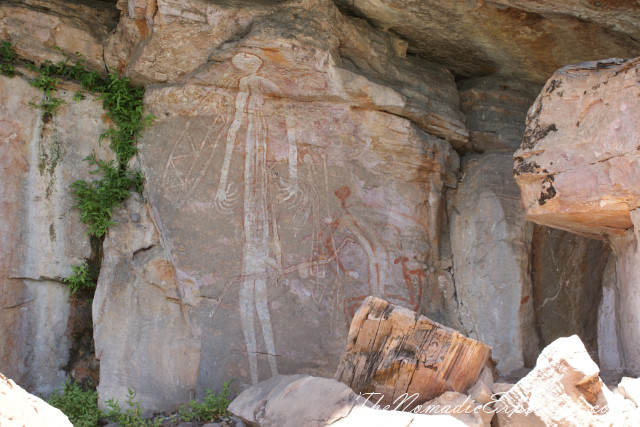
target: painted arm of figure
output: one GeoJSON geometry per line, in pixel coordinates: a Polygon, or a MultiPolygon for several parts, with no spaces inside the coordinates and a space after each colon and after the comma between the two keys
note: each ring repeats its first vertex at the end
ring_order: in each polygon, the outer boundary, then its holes
{"type": "Polygon", "coordinates": [[[237,196],[237,191],[233,188],[232,183],[227,184],[231,160],[238,130],[242,124],[242,118],[249,94],[246,90],[238,93],[236,98],[235,113],[234,119],[227,133],[227,137],[225,149],[225,154],[222,165],[221,174],[214,201],[215,208],[222,213],[230,213],[237,196]]]}

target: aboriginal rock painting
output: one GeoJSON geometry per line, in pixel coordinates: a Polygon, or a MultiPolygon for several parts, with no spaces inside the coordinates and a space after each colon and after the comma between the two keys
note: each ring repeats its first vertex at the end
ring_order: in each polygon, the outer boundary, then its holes
{"type": "Polygon", "coordinates": [[[188,227],[189,221],[202,225],[202,236],[218,226],[220,232],[210,236],[212,243],[201,251],[210,253],[198,267],[189,266],[189,282],[224,290],[218,300],[224,299],[231,289],[237,289],[237,304],[249,366],[249,377],[254,384],[259,380],[258,354],[266,355],[271,375],[278,374],[278,332],[273,328],[276,316],[286,316],[286,307],[275,312],[270,306],[269,291],[282,288],[299,298],[300,303],[325,307],[329,316],[345,330],[355,311],[368,295],[375,295],[414,309],[420,304],[420,292],[426,277],[421,260],[430,249],[420,242],[428,240],[428,224],[387,202],[397,197],[398,189],[383,188],[387,178],[361,164],[358,158],[367,155],[354,139],[357,118],[346,107],[326,105],[314,106],[289,100],[281,95],[283,82],[262,74],[263,60],[257,54],[241,52],[231,58],[235,80],[230,88],[200,89],[199,97],[165,153],[159,186],[170,207],[181,214],[174,227],[188,227]],[[190,212],[197,212],[203,220],[190,219],[190,212]]]}

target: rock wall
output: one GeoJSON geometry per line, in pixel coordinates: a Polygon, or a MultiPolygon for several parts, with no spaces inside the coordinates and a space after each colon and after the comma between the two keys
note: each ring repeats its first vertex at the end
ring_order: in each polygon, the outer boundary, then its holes
{"type": "MultiPolygon", "coordinates": [[[[101,361],[99,399],[125,398],[127,388],[133,388],[147,410],[169,409],[231,378],[244,386],[280,372],[332,376],[345,345],[349,321],[366,296],[376,295],[492,344],[501,374],[532,364],[541,346],[559,336],[578,333],[593,352],[597,343],[619,342],[621,357],[605,357],[612,369],[637,366],[631,330],[621,331],[621,324],[635,318],[632,294],[613,286],[610,266],[596,335],[595,312],[607,251],[601,243],[529,224],[526,219],[593,237],[613,236],[617,283],[632,282],[635,256],[629,211],[637,206],[635,148],[631,137],[610,147],[604,145],[611,137],[635,133],[635,63],[617,61],[565,70],[549,82],[531,111],[525,131],[525,117],[542,83],[560,64],[639,51],[635,9],[605,1],[596,6],[565,2],[504,1],[412,4],[331,1],[239,2],[192,0],[67,1],[11,0],[0,3],[0,39],[11,41],[20,56],[37,61],[60,60],[79,51],[90,69],[120,71],[147,88],[144,108],[157,117],[140,142],[141,155],[135,161],[147,176],[144,198],[133,198],[116,213],[118,224],[106,238],[98,287],[93,305],[96,357],[101,361]],[[512,178],[512,155],[524,134],[525,142],[517,156],[516,174],[527,210],[523,216],[518,189],[512,178]],[[572,90],[569,80],[609,72],[605,82],[582,83],[572,90]],[[603,98],[614,86],[627,89],[607,110],[603,98]],[[587,90],[579,114],[574,103],[587,90]],[[606,197],[590,197],[605,188],[606,197]]],[[[61,279],[71,274],[70,266],[93,255],[72,205],[68,183],[89,176],[82,158],[94,151],[108,159],[108,150],[98,145],[103,111],[91,96],[77,104],[70,99],[75,87],[64,83],[60,95],[66,102],[50,122],[26,105],[41,95],[21,78],[0,79],[0,177],[0,228],[0,339],[7,344],[0,351],[4,372],[32,391],[47,393],[75,368],[72,355],[78,326],[61,279]]]]}
{"type": "Polygon", "coordinates": [[[73,205],[69,185],[77,179],[89,179],[89,173],[83,159],[94,151],[109,159],[106,149],[98,145],[98,138],[103,129],[101,103],[91,96],[80,102],[71,101],[75,87],[63,87],[58,96],[65,101],[54,118],[45,121],[40,111],[29,106],[29,102],[40,103],[41,93],[19,77],[12,78],[0,77],[0,130],[1,134],[0,201],[0,286],[2,302],[0,309],[0,340],[3,344],[0,350],[0,362],[5,373],[30,390],[40,393],[49,393],[65,379],[71,344],[66,336],[70,310],[68,290],[60,281],[71,274],[71,267],[91,255],[90,244],[73,205]]]}
{"type": "Polygon", "coordinates": [[[454,278],[456,286],[459,315],[467,333],[472,337],[491,346],[493,350],[493,356],[498,362],[497,369],[502,372],[514,371],[533,361],[539,352],[534,320],[531,277],[529,267],[533,225],[524,221],[524,215],[520,207],[519,190],[511,175],[512,155],[507,152],[465,157],[463,168],[464,175],[454,198],[454,211],[451,230],[452,236],[451,240],[454,257],[454,278]]]}

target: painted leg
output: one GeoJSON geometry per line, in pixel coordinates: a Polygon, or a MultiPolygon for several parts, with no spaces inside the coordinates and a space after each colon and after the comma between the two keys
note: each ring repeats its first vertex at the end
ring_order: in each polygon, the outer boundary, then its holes
{"type": "Polygon", "coordinates": [[[258,380],[257,348],[256,341],[254,323],[254,291],[253,293],[254,280],[251,279],[242,281],[242,287],[239,294],[241,320],[249,362],[252,384],[257,384],[258,380]]]}
{"type": "Polygon", "coordinates": [[[259,318],[261,322],[264,339],[268,355],[268,359],[271,369],[272,376],[278,375],[277,364],[275,356],[275,346],[267,301],[266,280],[267,279],[261,278],[255,280],[255,291],[256,307],[259,318]]]}

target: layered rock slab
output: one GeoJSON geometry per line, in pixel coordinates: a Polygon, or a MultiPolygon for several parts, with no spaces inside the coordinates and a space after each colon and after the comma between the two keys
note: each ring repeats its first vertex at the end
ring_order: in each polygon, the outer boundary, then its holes
{"type": "Polygon", "coordinates": [[[458,108],[458,100],[452,77],[446,68],[415,57],[406,57],[403,41],[391,34],[374,29],[364,21],[343,16],[332,2],[327,0],[303,0],[280,5],[249,3],[234,5],[193,0],[179,3],[164,0],[127,2],[122,0],[117,3],[122,15],[118,27],[106,43],[105,58],[108,65],[127,74],[138,84],[171,83],[181,82],[209,62],[227,60],[226,53],[240,45],[247,45],[256,42],[272,54],[263,71],[271,75],[293,73],[307,89],[301,91],[290,84],[288,96],[303,98],[318,96],[324,100],[342,102],[355,106],[389,112],[408,118],[429,133],[463,145],[469,136],[458,108]]]}
{"type": "Polygon", "coordinates": [[[66,375],[63,371],[69,359],[69,343],[66,333],[70,310],[68,290],[61,280],[72,273],[71,265],[77,265],[90,256],[91,250],[85,227],[79,224],[79,216],[72,206],[74,202],[69,186],[75,179],[90,179],[89,169],[83,159],[94,151],[100,157],[109,159],[108,150],[98,144],[99,135],[106,129],[101,119],[102,112],[101,103],[91,96],[80,102],[72,101],[73,93],[78,87],[61,88],[55,95],[64,101],[54,118],[44,119],[40,111],[28,105],[31,101],[39,105],[42,94],[20,77],[11,78],[0,77],[0,179],[3,184],[0,190],[0,243],[0,340],[4,343],[0,349],[0,361],[6,374],[12,377],[30,391],[47,394],[64,381],[66,375]],[[68,123],[76,123],[72,128],[68,123]]]}
{"type": "Polygon", "coordinates": [[[436,397],[447,391],[465,392],[474,384],[485,364],[491,358],[491,348],[402,307],[397,307],[379,298],[369,297],[355,315],[349,333],[346,350],[334,378],[348,385],[356,392],[370,394],[372,400],[381,406],[389,405],[411,410],[416,406],[436,397]]]}
{"type": "Polygon", "coordinates": [[[568,64],[614,56],[625,57],[637,56],[640,51],[637,3],[612,0],[596,2],[512,0],[445,2],[434,0],[416,2],[401,0],[385,1],[341,0],[337,3],[349,12],[402,37],[408,44],[408,52],[433,60],[446,66],[460,76],[478,76],[497,74],[542,83],[558,68],[568,64]]]}
{"type": "Polygon", "coordinates": [[[453,146],[457,149],[482,152],[500,150],[513,152],[519,147],[525,128],[525,120],[528,109],[538,95],[541,85],[523,80],[511,79],[497,76],[466,79],[458,83],[460,94],[460,107],[466,118],[465,122],[469,130],[470,136],[469,141],[466,146],[453,146]]]}
{"type": "Polygon", "coordinates": [[[624,234],[624,230],[633,226],[628,212],[640,206],[640,150],[637,136],[640,132],[637,118],[640,113],[640,85],[637,81],[640,73],[640,58],[629,60],[614,59],[568,66],[558,71],[547,83],[528,113],[527,126],[521,147],[514,155],[516,179],[521,188],[527,219],[545,225],[597,238],[624,234]]]}
{"type": "Polygon", "coordinates": [[[103,1],[79,2],[60,0],[7,0],[0,3],[0,39],[11,42],[18,55],[39,62],[50,60],[54,62],[65,60],[67,56],[80,54],[88,67],[100,71],[104,70],[103,51],[103,44],[118,22],[118,11],[111,3],[103,1]]]}

